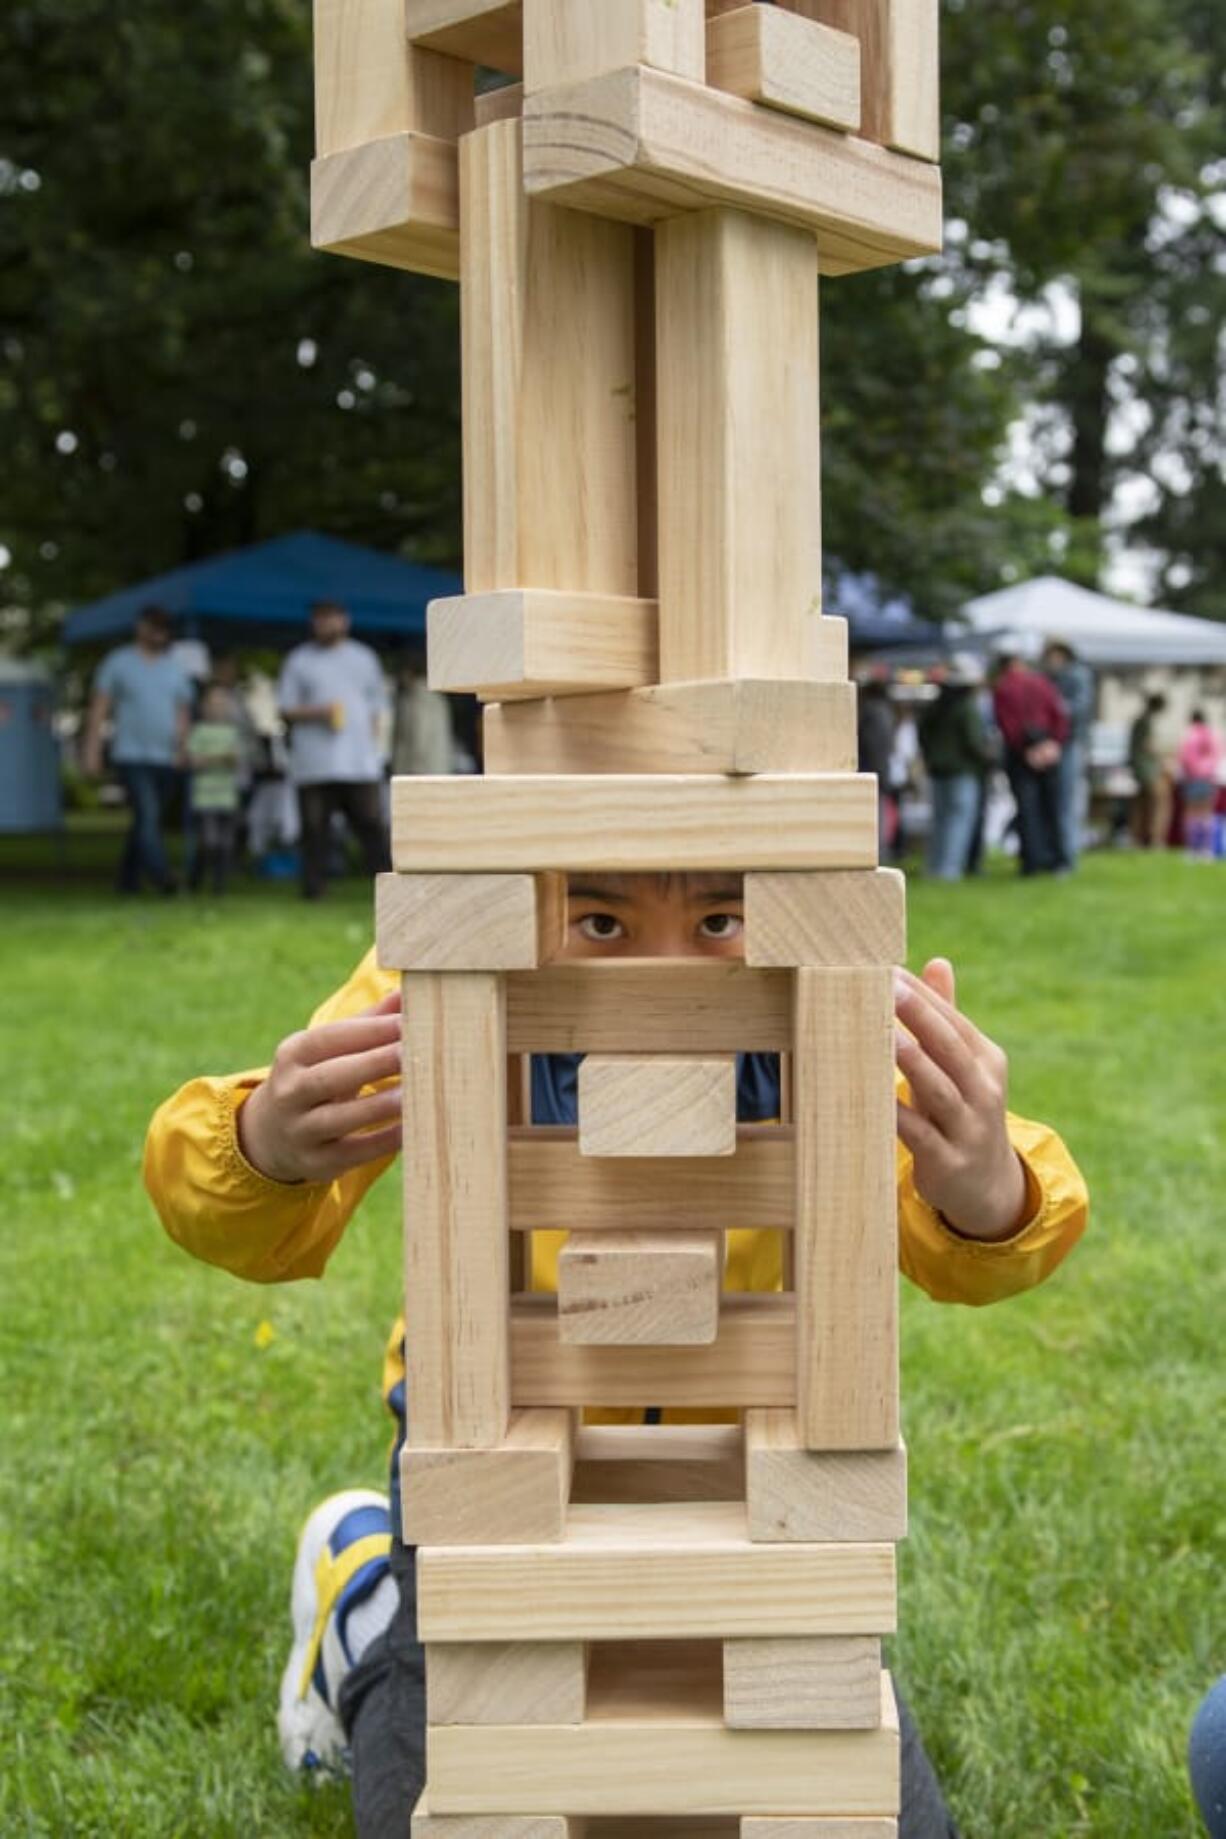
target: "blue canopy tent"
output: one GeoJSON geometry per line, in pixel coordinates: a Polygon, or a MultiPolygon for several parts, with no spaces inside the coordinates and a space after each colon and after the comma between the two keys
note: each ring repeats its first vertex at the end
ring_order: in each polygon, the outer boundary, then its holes
{"type": "Polygon", "coordinates": [[[828,584],[825,611],[847,618],[851,648],[856,652],[899,651],[939,654],[944,647],[941,626],[915,617],[910,601],[902,595],[890,597],[882,588],[876,577],[869,573],[857,574],[841,568],[834,562],[834,583],[828,584]]]}
{"type": "Polygon", "coordinates": [[[423,566],[318,533],[300,532],[182,566],[107,596],[68,615],[61,636],[69,646],[110,642],[128,636],[139,610],[155,603],[174,616],[180,636],[199,638],[224,650],[242,644],[286,645],[305,637],[310,604],[319,599],[336,599],[350,611],[355,635],[373,642],[422,638],[428,601],[462,593],[461,579],[448,571],[423,566]]]}

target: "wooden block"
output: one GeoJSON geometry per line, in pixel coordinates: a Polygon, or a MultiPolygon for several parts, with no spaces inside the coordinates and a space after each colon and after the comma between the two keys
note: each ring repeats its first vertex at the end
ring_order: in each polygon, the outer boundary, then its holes
{"type": "Polygon", "coordinates": [[[610,1157],[650,1157],[731,1156],[736,1149],[736,1055],[728,1052],[720,1055],[587,1055],[578,1071],[579,1141],[581,1155],[610,1157]]]}
{"type": "Polygon", "coordinates": [[[784,1818],[748,1817],[740,1823],[740,1839],[899,1839],[898,1821],[888,1817],[852,1817],[793,1816],[784,1818]]]}
{"type": "Polygon", "coordinates": [[[653,1346],[673,1348],[714,1343],[717,1334],[723,1263],[723,1235],[717,1232],[637,1232],[589,1234],[575,1231],[560,1252],[558,1264],[558,1328],[563,1344],[586,1346],[653,1346]]]}
{"type": "Polygon", "coordinates": [[[857,38],[772,6],[749,4],[711,20],[707,32],[707,80],[713,87],[840,129],[854,131],[860,126],[860,44],[857,38]]]}
{"type": "Polygon", "coordinates": [[[404,1139],[411,1151],[404,1158],[406,1379],[409,1441],[417,1448],[496,1448],[507,1434],[510,1408],[508,1211],[506,1174],[507,1064],[505,1004],[502,980],[495,972],[409,973],[401,979],[405,1020],[403,1050],[404,1139]]]}
{"type": "Polygon", "coordinates": [[[878,858],[876,781],[866,775],[765,775],[733,779],[720,775],[609,775],[601,776],[404,777],[392,780],[392,855],[396,870],[441,872],[581,870],[670,871],[872,867],[878,858]]]}
{"type": "Polygon", "coordinates": [[[862,132],[869,138],[931,163],[940,158],[939,39],[939,0],[780,0],[789,10],[858,36],[861,45],[862,132]]]}
{"type": "Polygon", "coordinates": [[[459,277],[459,194],[457,152],[453,144],[413,131],[379,139],[314,160],[311,170],[311,240],[313,248],[453,281],[459,277]]]}
{"type": "Polygon", "coordinates": [[[379,965],[384,969],[428,971],[523,970],[535,968],[561,953],[567,941],[567,897],[565,879],[562,875],[397,875],[389,873],[376,877],[376,945],[379,965]]]}
{"type": "Polygon", "coordinates": [[[744,1441],[741,1426],[718,1424],[585,1426],[579,1431],[571,1499],[574,1503],[624,1504],[681,1501],[736,1501],[745,1499],[744,1441]]]}
{"type": "Polygon", "coordinates": [[[733,1502],[571,1507],[564,1539],[556,1544],[421,1549],[417,1562],[419,1636],[423,1641],[652,1640],[666,1628],[671,1639],[722,1639],[749,1635],[884,1634],[893,1631],[896,1610],[893,1546],[882,1544],[759,1544],[747,1540],[744,1508],[733,1502]]]}
{"type": "Polygon", "coordinates": [[[798,1332],[797,1429],[803,1446],[821,1450],[894,1449],[899,1439],[897,1319],[897,1225],[893,975],[889,969],[804,969],[797,970],[794,1054],[797,1197],[794,1233],[798,1332]]]}
{"type": "Polygon", "coordinates": [[[876,1728],[881,1716],[881,1642],[868,1636],[757,1638],[724,1642],[723,1655],[724,1718],[729,1728],[807,1730],[876,1728]]]}
{"type": "Polygon", "coordinates": [[[585,1717],[587,1692],[587,1648],[580,1642],[524,1642],[502,1643],[432,1643],[426,1649],[427,1715],[431,1725],[464,1724],[580,1724],[585,1717]]]}
{"type": "Polygon", "coordinates": [[[507,1435],[495,1449],[403,1448],[401,1455],[401,1487],[404,1541],[411,1545],[443,1545],[537,1543],[562,1537],[574,1458],[574,1413],[566,1409],[518,1411],[512,1414],[507,1435]]]}
{"type": "Polygon", "coordinates": [[[725,1411],[761,1406],[784,1406],[794,1397],[796,1382],[796,1324],[794,1300],[790,1295],[727,1294],[722,1301],[715,1343],[683,1348],[573,1346],[560,1342],[554,1297],[542,1296],[517,1297],[513,1303],[511,1328],[514,1399],[517,1405],[600,1406],[644,1410],[651,1407],[725,1411]]]}
{"type": "Polygon", "coordinates": [[[536,977],[512,973],[507,980],[508,1034],[513,1052],[657,1053],[785,1052],[791,1045],[791,980],[786,973],[751,969],[736,960],[594,959],[554,964],[536,977]]]}
{"type": "Polygon", "coordinates": [[[524,0],[524,73],[526,94],[575,82],[629,66],[648,65],[700,83],[705,75],[705,29],[703,0],[600,0],[596,6],[589,0],[524,0]]]}
{"type": "Polygon", "coordinates": [[[892,1449],[841,1451],[806,1450],[801,1443],[794,1412],[787,1410],[750,1410],[745,1420],[746,1493],[750,1538],[765,1541],[899,1541],[907,1535],[907,1463],[905,1446],[900,1443],[892,1449]]]}
{"type": "Polygon", "coordinates": [[[660,473],[660,675],[663,682],[725,677],[800,678],[807,674],[807,625],[820,617],[821,587],[817,256],[811,232],[722,208],[674,217],[656,231],[657,433],[660,473]]]}
{"type": "Polygon", "coordinates": [[[449,55],[514,75],[521,72],[523,24],[521,0],[406,0],[405,22],[410,40],[449,55]]]}
{"type": "Polygon", "coordinates": [[[870,967],[903,964],[906,956],[906,883],[900,870],[882,869],[828,874],[748,874],[744,882],[746,962],[760,966],[870,967]]]}
{"type": "Polygon", "coordinates": [[[460,147],[465,585],[470,594],[529,588],[636,599],[638,587],[635,409],[634,238],[629,229],[527,201],[522,186],[521,123],[501,120],[464,137],[460,147]]]}
{"type": "Polygon", "coordinates": [[[631,222],[650,223],[687,211],[727,205],[801,224],[816,235],[821,272],[835,275],[939,252],[942,236],[940,172],[934,167],[849,135],[650,69],[635,68],[526,98],[524,121],[525,180],[529,194],[631,222]]]}
{"type": "Polygon", "coordinates": [[[847,682],[730,680],[658,685],[622,692],[491,706],[484,713],[484,761],[488,775],[552,773],[575,774],[633,773],[645,771],[694,774],[841,773],[857,770],[855,687],[847,682]]]}
{"type": "Polygon", "coordinates": [[[435,1815],[430,1812],[424,1793],[411,1818],[411,1839],[584,1839],[585,1822],[560,1815],[531,1816],[506,1814],[472,1815],[435,1815]]]}
{"type": "Polygon", "coordinates": [[[443,1728],[427,1732],[427,1766],[432,1804],[459,1811],[528,1804],[605,1814],[727,1813],[734,1810],[776,1813],[813,1803],[854,1813],[898,1807],[899,1741],[896,1709],[887,1674],[880,1676],[878,1691],[883,1720],[875,1731],[728,1731],[719,1712],[717,1671],[678,1657],[671,1644],[657,1644],[642,1653],[611,1657],[618,1670],[593,1668],[589,1719],[582,1726],[443,1728]]]}
{"type": "Polygon", "coordinates": [[[474,75],[473,65],[417,48],[406,40],[401,9],[382,0],[314,0],[315,115],[317,155],[323,156],[411,130],[453,142],[474,125],[474,75]]]}
{"type": "Polygon", "coordinates": [[[604,595],[508,589],[435,601],[428,608],[429,681],[433,689],[503,699],[561,696],[653,682],[658,673],[657,604],[652,600],[604,595]]]}
{"type": "Polygon", "coordinates": [[[522,83],[506,83],[496,88],[481,92],[474,97],[474,126],[479,127],[487,126],[496,121],[519,119],[522,115],[524,98],[522,83]]]}
{"type": "Polygon", "coordinates": [[[794,1203],[794,1165],[791,1133],[771,1126],[739,1126],[736,1153],[732,1158],[689,1158],[674,1165],[647,1158],[595,1160],[580,1155],[575,1131],[537,1127],[511,1131],[509,1145],[510,1216],[512,1228],[520,1230],[571,1230],[579,1220],[585,1232],[637,1230],[656,1231],[736,1228],[749,1221],[761,1228],[791,1228],[794,1203]]]}

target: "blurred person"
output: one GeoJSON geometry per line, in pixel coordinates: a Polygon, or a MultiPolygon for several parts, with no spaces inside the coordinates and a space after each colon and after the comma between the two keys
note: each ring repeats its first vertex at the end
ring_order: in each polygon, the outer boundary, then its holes
{"type": "Polygon", "coordinates": [[[1226,1839],[1226,1675],[1222,1675],[1204,1698],[1194,1721],[1190,1737],[1188,1753],[1189,1773],[1194,1796],[1209,1839],[1226,1839]]]}
{"type": "Polygon", "coordinates": [[[455,746],[450,701],[445,695],[430,688],[427,680],[424,652],[410,647],[399,658],[396,675],[391,766],[393,776],[443,775],[453,771],[455,746]]]}
{"type": "Polygon", "coordinates": [[[197,887],[207,878],[214,894],[224,894],[234,859],[240,797],[241,736],[232,714],[232,696],[224,684],[206,685],[201,700],[200,715],[188,734],[187,753],[191,774],[190,797],[197,847],[197,887]]]}
{"type": "Polygon", "coordinates": [[[1183,800],[1185,842],[1189,856],[1195,859],[1212,860],[1215,853],[1215,816],[1219,777],[1223,756],[1223,742],[1201,709],[1195,709],[1192,714],[1178,753],[1183,800]]]}
{"type": "Polygon", "coordinates": [[[185,761],[185,750],[193,696],[193,683],[170,654],[172,621],[163,608],[150,605],[136,616],[133,641],[108,653],[97,672],[87,714],[83,754],[84,771],[95,778],[103,772],[103,731],[108,720],[113,724],[110,757],[127,799],[131,821],[117,873],[118,892],[138,894],[144,878],[163,895],[177,892],[167,858],[162,828],[185,761]]]}
{"type": "Polygon", "coordinates": [[[894,716],[889,696],[888,678],[882,669],[875,670],[859,683],[857,701],[857,728],[858,772],[875,775],[877,782],[879,840],[883,852],[888,850],[894,825],[893,794],[891,779],[891,765],[895,734],[894,716]]]}
{"type": "Polygon", "coordinates": [[[959,881],[967,871],[981,810],[984,780],[995,759],[979,710],[977,692],[985,677],[979,660],[968,653],[954,656],[940,683],[936,700],[927,706],[919,720],[919,744],[932,791],[932,809],[926,866],[929,877],[946,881],[959,881]]]}
{"type": "Polygon", "coordinates": [[[1068,714],[1058,691],[1048,678],[1026,666],[1016,654],[1004,653],[997,658],[993,674],[993,708],[1004,746],[1004,766],[1016,804],[1020,871],[1024,875],[1067,872],[1069,865],[1064,849],[1060,813],[1059,763],[1069,732],[1068,714]]]}
{"type": "Polygon", "coordinates": [[[277,704],[290,733],[289,765],[298,800],[302,841],[302,893],[308,899],[320,899],[326,890],[331,820],[337,810],[344,815],[362,850],[365,872],[372,877],[389,866],[388,841],[382,806],[383,774],[378,732],[387,706],[386,683],[375,651],[351,638],[347,610],[334,601],[320,600],[311,608],[311,638],[288,655],[278,683],[277,704]]]}
{"type": "Polygon", "coordinates": [[[1157,719],[1167,708],[1166,697],[1160,693],[1151,693],[1146,696],[1143,708],[1132,724],[1129,737],[1128,762],[1136,784],[1132,810],[1132,838],[1138,847],[1151,848],[1165,842],[1167,827],[1166,775],[1163,755],[1156,741],[1154,732],[1157,719]]]}
{"type": "Polygon", "coordinates": [[[1087,768],[1091,727],[1096,703],[1096,686],[1093,672],[1077,655],[1072,645],[1063,639],[1051,638],[1046,644],[1042,658],[1042,669],[1059,693],[1068,714],[1069,732],[1058,765],[1060,828],[1065,859],[1070,867],[1075,867],[1079,859],[1084,816],[1088,801],[1087,768]]]}

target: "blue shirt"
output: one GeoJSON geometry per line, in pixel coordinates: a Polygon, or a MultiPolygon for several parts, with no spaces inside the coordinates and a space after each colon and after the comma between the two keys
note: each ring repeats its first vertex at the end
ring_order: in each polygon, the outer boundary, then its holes
{"type": "Polygon", "coordinates": [[[114,725],[111,754],[116,763],[174,765],[178,749],[178,711],[192,702],[192,684],[180,665],[169,654],[149,655],[132,643],[113,651],[102,662],[94,688],[110,699],[114,725]]]}

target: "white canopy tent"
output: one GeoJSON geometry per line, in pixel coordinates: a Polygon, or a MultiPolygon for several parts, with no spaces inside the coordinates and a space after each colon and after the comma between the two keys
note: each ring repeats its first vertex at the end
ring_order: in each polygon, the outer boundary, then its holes
{"type": "Polygon", "coordinates": [[[1046,638],[1065,639],[1087,663],[1101,670],[1159,667],[1199,667],[1226,666],[1226,624],[1162,611],[1150,611],[1098,594],[1056,577],[1044,577],[970,601],[963,611],[971,630],[985,638],[993,636],[1030,655],[1037,653],[1046,638]]]}

